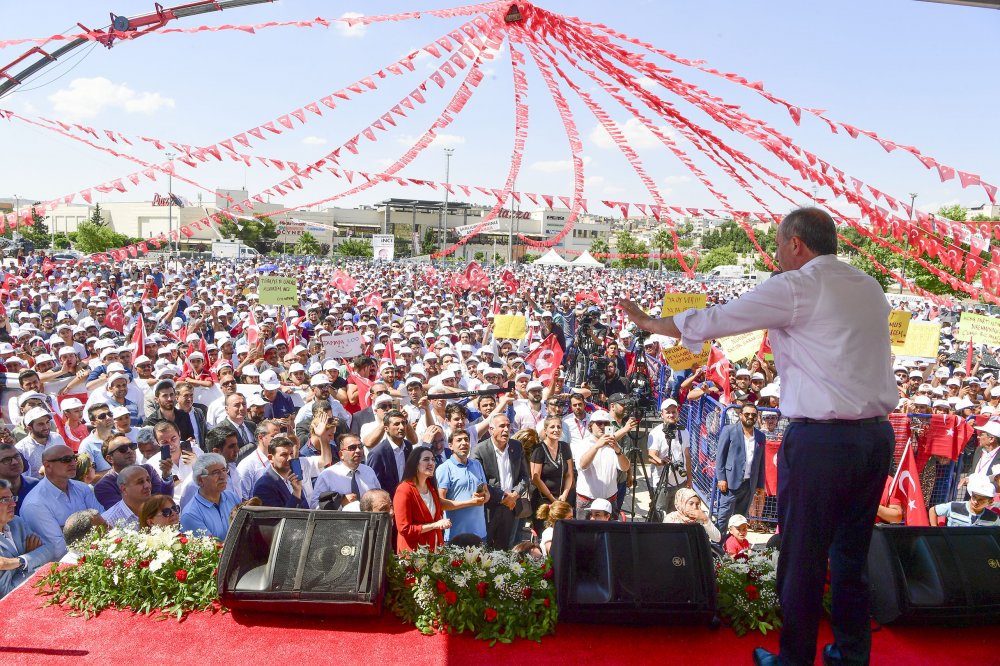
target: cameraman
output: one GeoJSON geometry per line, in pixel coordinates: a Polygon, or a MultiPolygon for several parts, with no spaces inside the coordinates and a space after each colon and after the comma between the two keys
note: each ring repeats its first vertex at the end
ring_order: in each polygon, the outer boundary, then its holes
{"type": "MultiPolygon", "coordinates": [[[[661,404],[660,412],[662,423],[649,432],[647,446],[650,463],[650,475],[653,488],[659,488],[662,473],[668,476],[663,481],[663,487],[657,497],[655,509],[669,511],[673,505],[673,492],[667,493],[668,488],[673,491],[683,485],[691,488],[689,455],[687,450],[688,434],[678,425],[679,409],[677,402],[672,399],[667,399],[661,404]],[[681,472],[681,460],[686,473],[681,472]]],[[[655,507],[650,507],[651,512],[655,507]]]]}
{"type": "MultiPolygon", "coordinates": [[[[633,406],[633,400],[623,392],[615,392],[609,399],[615,442],[622,442],[627,437],[633,437],[632,433],[638,429],[639,419],[629,415],[633,406]]],[[[618,473],[618,488],[617,499],[614,503],[616,514],[620,511],[624,501],[626,491],[632,482],[632,471],[626,468],[618,473]]],[[[631,442],[624,447],[628,451],[632,446],[631,442]]]]}

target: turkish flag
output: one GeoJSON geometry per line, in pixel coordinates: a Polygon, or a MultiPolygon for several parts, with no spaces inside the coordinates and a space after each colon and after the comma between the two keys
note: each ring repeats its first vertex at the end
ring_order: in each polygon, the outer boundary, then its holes
{"type": "Polygon", "coordinates": [[[365,304],[376,309],[378,314],[381,315],[383,308],[383,300],[380,294],[374,292],[367,295],[362,299],[365,304]]]}
{"type": "Polygon", "coordinates": [[[464,274],[465,279],[468,285],[468,289],[474,293],[485,290],[489,285],[489,277],[486,271],[476,262],[474,261],[469,263],[464,274]]]}
{"type": "Polygon", "coordinates": [[[288,328],[286,320],[282,319],[281,325],[277,328],[275,333],[276,337],[284,341],[288,346],[289,340],[289,335],[288,328]]]}
{"type": "Polygon", "coordinates": [[[730,362],[723,352],[717,346],[711,345],[706,374],[706,379],[712,381],[721,389],[724,403],[728,405],[731,401],[730,370],[730,362]]]}
{"type": "Polygon", "coordinates": [[[133,346],[132,357],[133,365],[137,358],[144,353],[145,341],[145,330],[144,321],[142,316],[140,313],[131,340],[133,346]]]}
{"type": "Polygon", "coordinates": [[[330,283],[338,289],[347,293],[350,293],[355,287],[357,283],[355,279],[351,278],[346,272],[338,269],[334,274],[330,283]]]}
{"type": "Polygon", "coordinates": [[[925,506],[920,483],[920,479],[916,461],[911,447],[908,445],[901,460],[894,484],[889,490],[889,504],[898,504],[903,507],[905,525],[910,526],[928,526],[928,512],[925,506]]]}
{"type": "Polygon", "coordinates": [[[778,438],[776,439],[767,439],[765,443],[765,493],[769,496],[777,496],[778,480],[777,456],[781,445],[782,440],[778,438]]]}
{"type": "Polygon", "coordinates": [[[555,370],[561,364],[563,357],[563,351],[554,335],[550,334],[540,345],[525,358],[525,363],[533,367],[536,379],[547,385],[551,383],[555,370]]]}
{"type": "Polygon", "coordinates": [[[355,372],[348,365],[348,378],[353,381],[358,391],[358,398],[360,409],[367,409],[371,404],[370,388],[374,382],[363,378],[355,372]]]}
{"type": "MultiPolygon", "coordinates": [[[[91,282],[89,278],[85,278],[85,279],[81,281],[76,290],[76,293],[79,294],[85,289],[89,289],[93,292],[94,290],[91,282]]],[[[4,288],[6,288],[6,280],[4,288]]]]}
{"type": "Polygon", "coordinates": [[[508,270],[503,270],[500,275],[501,280],[507,289],[509,293],[514,294],[519,289],[520,285],[512,271],[508,270]]]}
{"type": "Polygon", "coordinates": [[[959,455],[974,433],[972,426],[963,419],[953,414],[933,414],[927,427],[920,439],[919,456],[917,463],[919,469],[923,468],[930,456],[941,456],[953,461],[958,459],[959,455]]]}
{"type": "Polygon", "coordinates": [[[124,333],[124,327],[125,321],[124,310],[116,295],[112,292],[108,306],[108,310],[104,319],[103,325],[120,333],[124,333]]]}
{"type": "Polygon", "coordinates": [[[766,363],[766,354],[773,354],[773,352],[769,340],[768,330],[765,330],[760,347],[758,351],[757,356],[762,364],[766,363]]]}
{"type": "Polygon", "coordinates": [[[396,358],[393,341],[390,338],[387,342],[381,358],[382,362],[387,362],[396,368],[396,358]]]}
{"type": "Polygon", "coordinates": [[[575,295],[575,302],[579,303],[588,299],[596,305],[601,305],[602,301],[596,289],[588,292],[580,292],[575,295]]]}
{"type": "Polygon", "coordinates": [[[259,325],[252,309],[250,309],[246,321],[246,326],[245,326],[248,344],[250,347],[254,347],[258,345],[259,337],[259,325]]]}

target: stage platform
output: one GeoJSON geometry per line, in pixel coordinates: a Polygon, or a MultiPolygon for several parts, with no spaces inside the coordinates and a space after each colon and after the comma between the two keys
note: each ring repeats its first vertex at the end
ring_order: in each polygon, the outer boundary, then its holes
{"type": "MultiPolygon", "coordinates": [[[[750,663],[751,650],[758,644],[776,650],[778,635],[738,637],[726,626],[714,631],[706,627],[631,627],[563,624],[540,644],[526,641],[492,647],[466,636],[424,636],[385,611],[380,618],[313,619],[294,616],[197,613],[180,622],[154,620],[125,613],[108,611],[90,620],[68,616],[63,609],[41,606],[43,599],[24,585],[0,602],[0,664],[7,666],[80,663],[220,666],[356,664],[477,664],[550,664],[589,665],[673,663],[688,666],[750,663]]],[[[1000,664],[1000,632],[996,627],[962,628],[895,627],[882,629],[874,635],[872,664],[934,665],[1000,664]]],[[[823,625],[820,639],[830,641],[830,627],[823,625]]]]}

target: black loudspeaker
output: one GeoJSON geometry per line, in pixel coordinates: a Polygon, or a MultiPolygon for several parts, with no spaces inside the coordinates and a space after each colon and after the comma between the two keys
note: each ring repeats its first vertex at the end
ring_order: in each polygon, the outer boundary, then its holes
{"type": "Polygon", "coordinates": [[[563,520],[556,522],[552,544],[553,565],[560,621],[571,622],[633,624],[681,624],[712,623],[716,621],[715,577],[710,544],[703,528],[698,525],[563,520]]]}
{"type": "Polygon", "coordinates": [[[868,561],[872,614],[880,623],[941,624],[979,624],[1000,622],[1000,530],[993,528],[959,527],[907,527],[878,525],[874,530],[868,561]]]}
{"type": "Polygon", "coordinates": [[[380,613],[385,584],[385,568],[388,555],[391,518],[389,514],[254,507],[244,507],[237,514],[227,534],[218,569],[218,588],[221,602],[230,609],[269,612],[291,612],[328,615],[376,615],[380,613]]]}

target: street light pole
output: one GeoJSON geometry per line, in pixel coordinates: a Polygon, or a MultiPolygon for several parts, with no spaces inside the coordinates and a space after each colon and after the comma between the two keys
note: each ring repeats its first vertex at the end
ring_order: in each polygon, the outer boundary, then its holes
{"type": "Polygon", "coordinates": [[[447,236],[446,233],[447,228],[446,219],[448,212],[449,193],[448,188],[450,185],[450,160],[454,152],[454,148],[445,148],[444,150],[446,157],[446,174],[444,198],[444,203],[441,220],[441,245],[440,250],[444,249],[447,236]]]}
{"type": "MultiPolygon", "coordinates": [[[[171,168],[168,172],[168,249],[171,241],[170,237],[173,233],[172,214],[172,173],[173,169],[171,168]]],[[[173,167],[173,161],[177,154],[168,152],[165,154],[173,167]]],[[[176,240],[174,240],[175,245],[173,250],[170,254],[172,256],[175,251],[176,253],[176,240]]]]}
{"type": "Polygon", "coordinates": [[[899,292],[901,295],[905,279],[907,262],[909,250],[909,232],[912,225],[914,207],[914,203],[917,196],[917,193],[910,193],[911,201],[911,205],[909,211],[909,217],[905,237],[905,248],[901,273],[901,278],[899,286],[899,292]]]}

